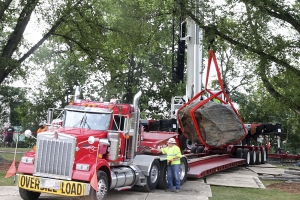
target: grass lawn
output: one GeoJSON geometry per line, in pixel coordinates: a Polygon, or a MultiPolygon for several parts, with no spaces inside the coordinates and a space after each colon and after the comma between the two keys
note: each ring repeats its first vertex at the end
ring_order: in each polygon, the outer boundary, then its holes
{"type": "MultiPolygon", "coordinates": [[[[15,148],[0,148],[0,151],[8,151],[8,153],[1,152],[0,155],[2,158],[8,161],[6,165],[10,166],[14,158],[14,156],[15,148]]],[[[7,170],[8,169],[3,170],[5,169],[0,168],[0,186],[14,186],[14,176],[8,178],[4,178],[6,174],[7,170]]],[[[19,162],[24,154],[26,152],[32,149],[30,148],[19,148],[18,147],[17,152],[21,152],[16,154],[16,162],[19,162]]]]}
{"type": "MultiPolygon", "coordinates": [[[[14,152],[15,150],[15,148],[8,148],[2,147],[1,146],[0,151],[5,151],[14,152]]],[[[17,148],[17,152],[24,152],[24,153],[32,149],[30,148],[17,148]]]]}
{"type": "Polygon", "coordinates": [[[14,182],[14,176],[8,178],[4,178],[6,174],[6,171],[2,171],[1,169],[0,174],[0,178],[1,176],[0,181],[0,186],[16,186],[16,184],[14,182]]]}
{"type": "Polygon", "coordinates": [[[230,187],[216,186],[211,186],[212,194],[213,198],[208,198],[211,200],[298,200],[300,199],[300,195],[296,194],[291,194],[286,192],[278,191],[280,190],[264,189],[240,188],[230,187]]]}

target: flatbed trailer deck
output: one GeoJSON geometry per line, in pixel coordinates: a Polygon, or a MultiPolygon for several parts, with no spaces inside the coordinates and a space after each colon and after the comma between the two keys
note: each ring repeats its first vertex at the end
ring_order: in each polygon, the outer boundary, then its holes
{"type": "Polygon", "coordinates": [[[241,158],[231,158],[230,155],[224,154],[226,155],[215,155],[196,158],[193,158],[189,159],[188,157],[188,162],[189,170],[187,173],[187,177],[190,178],[201,178],[214,173],[234,167],[239,166],[245,165],[246,164],[246,160],[241,158]]]}

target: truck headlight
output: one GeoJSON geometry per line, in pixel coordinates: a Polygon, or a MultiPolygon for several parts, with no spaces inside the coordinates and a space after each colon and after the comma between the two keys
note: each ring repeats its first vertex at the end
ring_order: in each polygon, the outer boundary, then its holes
{"type": "Polygon", "coordinates": [[[21,159],[22,164],[23,163],[30,164],[34,164],[34,158],[30,157],[26,157],[24,155],[21,159]]]}
{"type": "Polygon", "coordinates": [[[78,163],[77,165],[76,163],[76,170],[87,171],[89,171],[90,165],[88,164],[82,164],[78,163]]]}

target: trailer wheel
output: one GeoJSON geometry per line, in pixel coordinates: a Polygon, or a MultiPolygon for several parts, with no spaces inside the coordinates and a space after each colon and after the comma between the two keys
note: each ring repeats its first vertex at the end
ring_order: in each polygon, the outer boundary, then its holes
{"type": "Polygon", "coordinates": [[[248,166],[250,163],[250,154],[249,149],[243,149],[242,158],[244,158],[246,160],[246,164],[244,165],[248,166]]]}
{"type": "Polygon", "coordinates": [[[262,151],[256,151],[256,160],[255,164],[257,165],[261,164],[262,157],[261,152],[262,151]]]}
{"type": "Polygon", "coordinates": [[[90,190],[90,194],[87,196],[83,196],[85,197],[80,198],[80,200],[102,200],[106,198],[108,191],[108,179],[107,175],[104,171],[100,170],[97,173],[98,182],[98,186],[99,190],[97,191],[91,187],[90,190]]]}
{"type": "Polygon", "coordinates": [[[160,172],[159,179],[158,183],[157,188],[165,190],[168,188],[167,173],[167,161],[164,161],[160,163],[160,172]]]}
{"type": "Polygon", "coordinates": [[[196,153],[197,147],[195,146],[193,147],[192,147],[190,152],[192,153],[196,153]]]}
{"type": "Polygon", "coordinates": [[[243,149],[241,148],[237,148],[236,153],[236,158],[243,158],[243,149]]]}
{"type": "Polygon", "coordinates": [[[148,183],[144,186],[143,190],[147,192],[149,192],[155,189],[158,184],[159,180],[159,176],[160,164],[158,160],[154,160],[152,163],[150,170],[149,176],[146,176],[147,182],[148,183]]]}
{"type": "Polygon", "coordinates": [[[182,157],[181,159],[180,170],[180,175],[179,173],[180,181],[180,185],[183,185],[184,183],[185,181],[186,183],[187,177],[188,166],[186,158],[182,157]]]}
{"type": "Polygon", "coordinates": [[[41,193],[37,192],[30,191],[22,188],[19,188],[19,192],[20,196],[23,200],[37,200],[39,197],[41,193]]]}
{"type": "Polygon", "coordinates": [[[262,148],[261,155],[262,155],[261,164],[265,164],[266,162],[266,152],[265,148],[262,148]]]}
{"type": "Polygon", "coordinates": [[[250,165],[255,165],[256,161],[256,151],[250,151],[250,165]]]}
{"type": "Polygon", "coordinates": [[[198,146],[195,153],[202,153],[204,149],[204,147],[203,146],[199,146],[199,148],[198,146]]]}

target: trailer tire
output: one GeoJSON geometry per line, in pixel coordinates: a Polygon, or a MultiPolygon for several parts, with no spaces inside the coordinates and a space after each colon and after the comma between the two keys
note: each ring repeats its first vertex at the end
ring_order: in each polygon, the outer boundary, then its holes
{"type": "Polygon", "coordinates": [[[157,187],[158,189],[162,189],[164,190],[168,189],[167,174],[167,161],[164,161],[160,163],[160,172],[159,179],[157,187]]]}
{"type": "Polygon", "coordinates": [[[23,200],[37,200],[39,197],[41,193],[37,192],[30,191],[22,188],[19,188],[19,192],[20,196],[23,200]]]}
{"type": "Polygon", "coordinates": [[[262,148],[261,155],[262,155],[261,164],[265,164],[266,162],[266,152],[265,148],[262,148]]]}
{"type": "Polygon", "coordinates": [[[204,147],[203,146],[199,146],[199,148],[198,146],[195,153],[202,153],[204,149],[204,147]]]}
{"type": "Polygon", "coordinates": [[[262,157],[261,152],[262,151],[256,151],[256,160],[255,164],[257,165],[261,164],[262,157]]]}
{"type": "Polygon", "coordinates": [[[250,165],[255,165],[256,161],[256,151],[250,151],[250,165]]]}
{"type": "Polygon", "coordinates": [[[104,171],[100,170],[97,172],[98,184],[99,191],[96,191],[95,189],[91,187],[90,190],[90,194],[87,196],[83,196],[85,197],[80,198],[80,200],[101,200],[106,198],[108,191],[109,188],[108,183],[108,179],[107,175],[104,171]]]}
{"type": "Polygon", "coordinates": [[[250,163],[250,154],[249,149],[243,149],[242,158],[244,158],[246,161],[245,167],[246,165],[247,167],[250,163]]]}
{"type": "Polygon", "coordinates": [[[236,158],[243,158],[243,149],[241,148],[237,148],[236,153],[236,158]]]}
{"type": "Polygon", "coordinates": [[[192,147],[190,152],[192,153],[196,153],[197,147],[195,146],[193,147],[192,147]]]}
{"type": "Polygon", "coordinates": [[[149,176],[146,176],[147,182],[147,183],[144,187],[143,185],[143,190],[147,192],[149,192],[153,190],[157,187],[159,180],[160,164],[158,160],[154,160],[151,165],[150,170],[149,176]]]}

